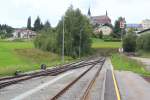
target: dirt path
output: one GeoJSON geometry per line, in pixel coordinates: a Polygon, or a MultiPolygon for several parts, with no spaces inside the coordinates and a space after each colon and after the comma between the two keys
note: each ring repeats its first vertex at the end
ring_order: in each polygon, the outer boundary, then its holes
{"type": "Polygon", "coordinates": [[[150,71],[150,58],[146,58],[136,57],[129,57],[136,60],[137,60],[141,62],[145,65],[145,69],[149,71],[150,71]]]}

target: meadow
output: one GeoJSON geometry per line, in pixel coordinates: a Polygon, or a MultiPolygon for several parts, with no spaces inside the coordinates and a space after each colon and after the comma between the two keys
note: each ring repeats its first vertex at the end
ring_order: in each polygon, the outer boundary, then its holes
{"type": "Polygon", "coordinates": [[[104,40],[95,38],[92,38],[92,48],[120,48],[121,46],[121,42],[105,42],[104,40]]]}
{"type": "MultiPolygon", "coordinates": [[[[98,49],[98,50],[101,54],[110,56],[111,58],[112,63],[115,69],[115,70],[119,70],[130,71],[137,73],[143,76],[150,76],[150,72],[149,72],[144,69],[144,65],[142,63],[138,62],[135,60],[129,58],[125,55],[118,53],[117,53],[118,51],[115,52],[115,50],[116,50],[121,47],[121,42],[105,42],[104,40],[100,39],[93,38],[92,40],[93,44],[92,42],[92,48],[98,49]]],[[[149,53],[144,52],[140,52],[142,58],[143,57],[150,57],[149,54],[149,53]]]]}
{"type": "MultiPolygon", "coordinates": [[[[24,72],[32,70],[40,69],[40,65],[43,64],[47,64],[45,65],[51,66],[63,63],[61,61],[61,56],[58,55],[53,53],[42,51],[38,49],[35,49],[33,43],[31,41],[25,42],[20,42],[4,41],[0,41],[0,76],[12,75],[14,74],[16,70],[18,70],[22,72],[24,72]]],[[[67,62],[71,60],[73,60],[69,57],[65,57],[66,61],[67,62]]]]}
{"type": "MultiPolygon", "coordinates": [[[[31,41],[21,42],[5,41],[1,40],[0,43],[0,76],[5,76],[14,75],[15,71],[19,70],[19,71],[23,72],[40,69],[40,65],[43,64],[45,64],[49,66],[50,67],[55,65],[62,64],[61,57],[61,56],[50,52],[42,51],[38,49],[35,48],[33,42],[31,41]]],[[[121,46],[121,42],[105,42],[104,40],[100,39],[92,38],[92,48],[98,53],[105,56],[105,55],[110,56],[111,56],[112,63],[117,70],[129,70],[134,72],[139,73],[143,75],[149,75],[149,73],[145,71],[143,67],[140,66],[144,66],[143,65],[122,55],[116,53],[121,46]]],[[[66,63],[73,60],[71,57],[65,57],[65,63],[66,63]]]]}

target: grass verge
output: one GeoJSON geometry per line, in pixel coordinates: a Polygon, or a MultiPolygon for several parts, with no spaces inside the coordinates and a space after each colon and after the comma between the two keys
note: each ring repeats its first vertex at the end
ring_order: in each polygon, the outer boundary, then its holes
{"type": "MultiPolygon", "coordinates": [[[[61,57],[59,55],[49,52],[45,52],[38,49],[35,49],[33,44],[30,40],[30,42],[20,42],[4,41],[0,41],[0,76],[8,76],[13,75],[16,70],[19,70],[23,72],[39,69],[41,64],[45,64],[49,66],[57,65],[62,63],[61,61],[61,57]]],[[[65,63],[73,60],[73,59],[69,57],[65,57],[65,63]]]]}
{"type": "Polygon", "coordinates": [[[121,54],[116,53],[111,56],[111,60],[113,65],[116,70],[120,70],[131,71],[139,74],[143,76],[150,76],[150,72],[149,72],[144,69],[144,65],[143,64],[138,62],[135,60],[131,59],[126,56],[121,54]]]}
{"type": "Polygon", "coordinates": [[[121,42],[109,42],[111,41],[107,42],[101,39],[93,38],[92,39],[92,48],[120,48],[121,46],[121,42]]]}

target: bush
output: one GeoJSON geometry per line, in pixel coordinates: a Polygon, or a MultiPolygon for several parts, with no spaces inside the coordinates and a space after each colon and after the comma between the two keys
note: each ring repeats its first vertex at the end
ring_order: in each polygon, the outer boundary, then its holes
{"type": "Polygon", "coordinates": [[[136,48],[136,36],[137,38],[136,34],[132,33],[128,33],[123,39],[123,48],[125,52],[135,52],[136,48]]]}
{"type": "Polygon", "coordinates": [[[100,39],[104,38],[103,37],[103,32],[101,30],[98,34],[100,39]]]}
{"type": "Polygon", "coordinates": [[[139,50],[150,51],[150,33],[146,33],[137,38],[137,42],[136,40],[137,46],[138,51],[139,50]]]}
{"type": "Polygon", "coordinates": [[[56,45],[57,47],[56,42],[56,34],[55,36],[56,33],[49,31],[49,34],[48,32],[46,33],[45,31],[41,31],[40,35],[35,38],[34,43],[35,47],[41,49],[45,51],[49,51],[57,53],[56,52],[56,45]]]}
{"type": "Polygon", "coordinates": [[[22,39],[15,39],[11,41],[15,42],[24,42],[24,40],[22,39]]]}
{"type": "Polygon", "coordinates": [[[105,42],[120,42],[121,41],[120,38],[116,38],[109,36],[104,36],[104,38],[103,38],[105,42]]]}

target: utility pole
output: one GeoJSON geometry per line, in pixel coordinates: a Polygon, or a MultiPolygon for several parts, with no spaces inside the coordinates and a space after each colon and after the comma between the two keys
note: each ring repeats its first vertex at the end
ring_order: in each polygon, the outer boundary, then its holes
{"type": "MultiPolygon", "coordinates": [[[[121,35],[121,41],[123,44],[123,34],[125,27],[125,18],[121,18],[123,19],[120,21],[121,35]]],[[[120,48],[120,52],[123,52],[123,48],[120,48]]]]}
{"type": "Polygon", "coordinates": [[[62,61],[64,64],[64,20],[65,20],[63,15],[63,29],[62,42],[62,61]]]}
{"type": "Polygon", "coordinates": [[[81,56],[81,45],[82,33],[81,35],[82,30],[81,28],[80,32],[79,37],[80,35],[79,46],[79,59],[81,56]]]}

